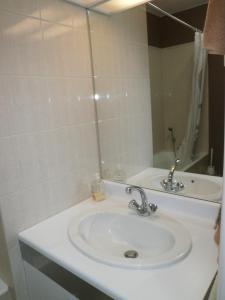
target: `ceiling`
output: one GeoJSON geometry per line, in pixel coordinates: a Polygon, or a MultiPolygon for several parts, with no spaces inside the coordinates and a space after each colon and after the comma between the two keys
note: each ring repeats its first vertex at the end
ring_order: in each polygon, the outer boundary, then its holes
{"type": "MultiPolygon", "coordinates": [[[[169,13],[173,13],[181,11],[192,8],[198,6],[208,3],[208,0],[152,0],[151,2],[155,5],[169,13]]],[[[150,8],[150,6],[147,6],[149,11],[154,14],[158,16],[162,16],[162,14],[161,14],[154,9],[150,8]]]]}

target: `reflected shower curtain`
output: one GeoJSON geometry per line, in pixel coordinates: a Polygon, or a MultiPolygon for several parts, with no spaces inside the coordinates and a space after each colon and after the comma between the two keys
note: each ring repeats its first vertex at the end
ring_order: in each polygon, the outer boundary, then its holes
{"type": "Polygon", "coordinates": [[[201,118],[202,108],[204,93],[205,77],[207,64],[207,51],[203,47],[203,34],[199,32],[195,33],[194,58],[194,64],[192,82],[192,95],[186,132],[184,139],[180,147],[178,152],[178,156],[181,160],[181,167],[194,159],[195,155],[196,145],[199,135],[199,127],[201,118]]]}

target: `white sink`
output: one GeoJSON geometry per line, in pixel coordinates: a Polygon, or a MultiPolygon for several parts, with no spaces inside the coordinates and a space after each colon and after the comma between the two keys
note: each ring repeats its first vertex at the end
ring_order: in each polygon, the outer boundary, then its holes
{"type": "MultiPolygon", "coordinates": [[[[196,176],[192,175],[188,175],[184,174],[186,175],[175,175],[174,178],[177,181],[182,182],[184,185],[184,189],[179,192],[178,193],[192,197],[200,198],[208,200],[213,200],[211,201],[217,200],[220,198],[222,190],[220,184],[214,181],[207,178],[200,178],[196,176]]],[[[161,185],[161,181],[166,178],[168,177],[164,175],[159,175],[161,176],[156,176],[148,179],[148,183],[149,187],[156,189],[160,189],[163,190],[163,187],[161,185]]],[[[140,185],[146,186],[144,182],[140,185]]]]}
{"type": "Polygon", "coordinates": [[[190,234],[182,225],[171,218],[158,213],[149,217],[142,217],[138,216],[133,212],[128,209],[107,207],[92,211],[87,211],[72,221],[69,226],[68,233],[70,240],[76,248],[86,255],[95,260],[110,265],[128,268],[151,268],[160,267],[174,263],[184,258],[189,253],[192,244],[190,234]],[[132,250],[131,254],[139,255],[135,258],[125,257],[125,252],[132,250]]]}

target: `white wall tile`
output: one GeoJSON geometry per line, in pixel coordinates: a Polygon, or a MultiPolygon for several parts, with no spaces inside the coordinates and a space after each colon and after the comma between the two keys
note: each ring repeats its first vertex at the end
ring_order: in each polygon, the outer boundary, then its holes
{"type": "Polygon", "coordinates": [[[109,173],[113,174],[118,164],[123,168],[128,176],[132,175],[143,170],[151,165],[153,153],[152,144],[151,114],[148,51],[146,13],[144,7],[140,7],[109,17],[90,12],[91,35],[93,51],[93,59],[95,78],[95,85],[96,93],[100,98],[96,101],[99,123],[101,158],[105,173],[109,173]]]}
{"type": "MultiPolygon", "coordinates": [[[[65,25],[70,26],[72,27],[76,16],[76,14],[74,14],[74,5],[70,3],[67,3],[61,0],[39,0],[40,10],[41,14],[41,18],[48,21],[65,25]]],[[[79,8],[75,10],[79,11],[79,8]]]]}
{"type": "Polygon", "coordinates": [[[98,170],[98,155],[90,57],[90,52],[86,14],[86,10],[61,0],[10,0],[0,2],[0,171],[0,205],[16,292],[18,300],[27,300],[27,294],[24,273],[17,240],[18,232],[90,196],[90,182],[94,173],[98,170]]]}
{"type": "Polygon", "coordinates": [[[22,75],[26,74],[33,75],[39,74],[41,71],[41,53],[40,49],[41,41],[42,37],[40,29],[41,24],[39,19],[35,19],[25,16],[21,16],[12,14],[4,13],[0,11],[0,74],[13,74],[22,75]]]}
{"type": "Polygon", "coordinates": [[[23,14],[28,16],[37,17],[37,18],[40,17],[40,13],[38,4],[38,0],[9,0],[5,1],[0,1],[0,10],[4,10],[12,12],[19,14],[23,14]]]}

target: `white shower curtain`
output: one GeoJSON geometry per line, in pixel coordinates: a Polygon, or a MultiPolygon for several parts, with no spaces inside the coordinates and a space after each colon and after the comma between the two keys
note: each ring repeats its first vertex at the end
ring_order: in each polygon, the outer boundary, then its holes
{"type": "Polygon", "coordinates": [[[185,165],[188,162],[194,159],[195,153],[196,143],[198,139],[199,135],[199,127],[201,118],[202,108],[204,93],[205,77],[207,64],[207,51],[203,47],[203,34],[199,32],[195,33],[194,58],[194,64],[192,80],[192,97],[190,105],[188,120],[185,136],[181,145],[179,149],[177,157],[181,158],[181,165],[185,165]]]}

